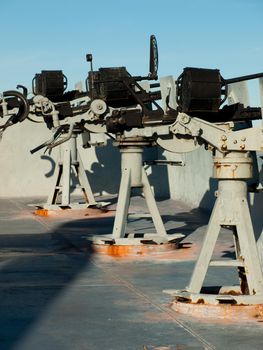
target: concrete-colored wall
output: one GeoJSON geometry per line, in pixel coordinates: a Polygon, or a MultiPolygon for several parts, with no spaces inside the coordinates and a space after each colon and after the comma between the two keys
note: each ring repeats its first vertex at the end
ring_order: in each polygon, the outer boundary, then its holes
{"type": "MultiPolygon", "coordinates": [[[[42,150],[32,155],[29,151],[51,137],[51,131],[46,128],[45,124],[37,124],[27,121],[5,130],[0,145],[1,150],[0,155],[1,177],[0,197],[48,196],[55,167],[55,163],[58,156],[59,148],[57,147],[53,149],[51,154],[46,153],[42,150]]],[[[78,146],[85,169],[93,191],[95,195],[114,194],[118,192],[120,181],[120,153],[117,147],[112,147],[112,140],[107,140],[107,147],[92,147],[85,150],[82,146],[82,140],[80,135],[78,138],[78,146]]],[[[156,196],[166,198],[170,197],[170,192],[167,166],[152,166],[147,170],[151,184],[153,185],[156,196]]],[[[146,148],[144,154],[144,159],[155,159],[162,155],[163,151],[155,147],[151,148],[146,148]]]]}
{"type": "MultiPolygon", "coordinates": [[[[182,156],[185,162],[185,166],[176,168],[173,173],[170,179],[170,186],[173,187],[173,197],[182,201],[189,205],[192,209],[201,206],[206,209],[210,209],[214,198],[213,194],[216,188],[216,182],[211,178],[212,174],[212,157],[210,152],[205,151],[203,147],[200,148],[192,152],[186,153],[182,156]]],[[[174,156],[170,155],[171,159],[174,156]]]]}
{"type": "MultiPolygon", "coordinates": [[[[0,156],[1,176],[0,197],[10,197],[43,196],[48,195],[56,161],[58,154],[58,147],[54,148],[51,154],[46,153],[42,150],[32,155],[29,151],[51,137],[51,131],[46,128],[45,124],[38,124],[27,121],[7,129],[4,133],[0,145],[0,156]]],[[[112,146],[111,140],[107,140],[107,147],[93,147],[86,149],[82,149],[81,137],[78,137],[78,144],[81,155],[90,183],[95,194],[114,194],[118,192],[120,177],[120,153],[118,148],[112,146]]],[[[170,190],[168,176],[168,170],[166,166],[153,166],[147,170],[151,184],[154,186],[155,194],[159,197],[170,197],[170,190]]],[[[144,159],[152,160],[159,157],[164,158],[163,151],[156,147],[152,148],[146,148],[144,154],[144,159]]]]}
{"type": "Polygon", "coordinates": [[[45,195],[47,193],[48,183],[48,179],[50,172],[54,166],[54,161],[52,164],[52,159],[46,154],[42,160],[39,153],[31,156],[30,150],[44,141],[50,138],[50,133],[43,124],[37,124],[26,121],[9,128],[4,133],[0,145],[1,152],[0,153],[1,177],[0,196],[16,197],[21,196],[45,195]]]}

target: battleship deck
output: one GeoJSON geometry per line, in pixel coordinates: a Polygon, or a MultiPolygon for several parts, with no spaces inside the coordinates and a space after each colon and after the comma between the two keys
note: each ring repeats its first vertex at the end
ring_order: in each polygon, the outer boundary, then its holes
{"type": "MultiPolygon", "coordinates": [[[[191,210],[184,204],[171,200],[158,201],[158,204],[168,233],[180,232],[185,235],[181,249],[145,256],[134,256],[127,258],[103,256],[94,252],[88,245],[87,236],[110,233],[113,225],[113,215],[100,218],[79,214],[54,215],[49,217],[40,217],[33,214],[33,208],[27,205],[36,202],[36,198],[0,199],[0,350],[16,349],[21,350],[83,350],[145,350],[162,349],[169,350],[228,349],[263,349],[263,327],[260,321],[236,323],[194,318],[192,315],[181,315],[170,309],[171,296],[163,293],[163,289],[182,289],[188,284],[202,241],[209,215],[197,209],[191,210]]],[[[232,268],[210,268],[205,283],[207,285],[224,284],[230,285],[238,283],[238,277],[232,268]]],[[[215,253],[219,257],[230,257],[233,253],[233,241],[229,234],[223,234],[215,253]]],[[[128,229],[134,232],[148,232],[153,228],[152,222],[147,218],[140,219],[132,218],[128,229]]],[[[138,196],[132,200],[131,210],[140,213],[144,211],[143,202],[138,196]]],[[[111,198],[111,210],[116,207],[116,198],[111,198]]]]}

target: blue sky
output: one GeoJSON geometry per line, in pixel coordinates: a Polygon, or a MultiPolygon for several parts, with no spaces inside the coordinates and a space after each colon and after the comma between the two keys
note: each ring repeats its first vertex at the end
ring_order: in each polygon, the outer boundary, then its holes
{"type": "Polygon", "coordinates": [[[0,75],[0,91],[15,88],[18,83],[31,87],[31,81],[35,74],[43,69],[62,69],[68,78],[71,89],[77,81],[85,79],[89,66],[85,59],[86,53],[92,53],[94,58],[94,69],[105,66],[126,66],[129,72],[136,75],[148,74],[149,38],[151,34],[156,34],[159,50],[159,76],[170,75],[178,76],[186,66],[217,68],[221,70],[221,74],[226,78],[263,71],[263,48],[262,44],[263,24],[263,0],[257,0],[182,0],[129,0],[42,0],[0,0],[0,28],[1,36],[0,75]]]}

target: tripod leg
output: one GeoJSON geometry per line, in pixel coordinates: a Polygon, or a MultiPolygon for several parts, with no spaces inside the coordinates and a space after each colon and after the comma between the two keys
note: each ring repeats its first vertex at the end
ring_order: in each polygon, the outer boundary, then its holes
{"type": "Polygon", "coordinates": [[[147,175],[144,168],[142,166],[142,177],[143,191],[148,208],[151,215],[157,234],[163,236],[167,237],[167,233],[166,231],[160,214],[149,182],[147,175]]]}
{"type": "Polygon", "coordinates": [[[122,172],[122,174],[120,186],[116,213],[114,222],[113,233],[113,238],[117,239],[118,238],[123,238],[125,235],[125,233],[127,222],[128,211],[130,202],[131,188],[131,172],[130,168],[125,168],[122,172]]]}
{"type": "Polygon", "coordinates": [[[66,144],[64,149],[63,156],[63,167],[62,186],[62,206],[68,206],[70,202],[70,183],[71,163],[71,153],[69,147],[68,148],[66,144]]]}
{"type": "Polygon", "coordinates": [[[47,202],[48,205],[53,205],[57,204],[57,199],[60,189],[59,187],[61,182],[62,175],[63,169],[63,165],[58,163],[57,162],[55,169],[55,170],[51,183],[51,191],[48,197],[47,202]]]}
{"type": "Polygon", "coordinates": [[[96,205],[97,203],[94,197],[90,184],[85,171],[81,157],[79,152],[77,153],[78,157],[78,164],[77,175],[85,198],[87,203],[90,205],[96,205]]]}
{"type": "Polygon", "coordinates": [[[248,285],[249,292],[250,296],[256,293],[263,294],[263,280],[262,271],[259,258],[252,224],[249,210],[247,201],[245,198],[242,200],[237,202],[237,211],[238,215],[237,222],[237,233],[239,241],[240,246],[241,254],[244,260],[245,266],[245,272],[248,285]]]}
{"type": "Polygon", "coordinates": [[[193,273],[190,282],[189,287],[187,287],[187,290],[192,293],[200,293],[209,265],[214,249],[220,230],[221,229],[219,216],[220,214],[220,206],[222,205],[217,198],[208,226],[208,227],[198,259],[195,265],[193,273]]]}

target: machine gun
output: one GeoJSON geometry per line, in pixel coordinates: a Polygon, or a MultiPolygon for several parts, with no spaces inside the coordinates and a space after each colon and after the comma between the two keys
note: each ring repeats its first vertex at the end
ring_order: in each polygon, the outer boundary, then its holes
{"type": "MultiPolygon", "coordinates": [[[[140,128],[147,123],[153,123],[162,119],[164,114],[163,111],[156,101],[161,99],[160,91],[148,91],[141,86],[138,82],[150,80],[157,80],[158,76],[157,72],[158,68],[158,51],[156,38],[153,34],[150,38],[150,55],[149,74],[146,76],[132,76],[125,67],[105,68],[101,68],[97,71],[93,71],[91,63],[91,70],[88,75],[86,82],[87,89],[92,100],[97,99],[103,100],[108,106],[115,109],[113,115],[107,118],[106,122],[108,131],[116,133],[121,130],[127,130],[134,127],[140,128]]],[[[87,60],[92,63],[92,55],[87,55],[87,60]]],[[[151,84],[150,88],[159,87],[159,84],[151,84]]]]}
{"type": "Polygon", "coordinates": [[[261,119],[261,112],[260,108],[246,108],[241,103],[237,103],[230,105],[224,104],[228,95],[228,86],[231,84],[258,78],[263,77],[263,73],[250,75],[229,79],[224,79],[221,75],[219,69],[207,69],[187,67],[177,79],[177,95],[178,111],[186,113],[191,116],[201,118],[207,121],[214,122],[239,121],[261,119]]]}

